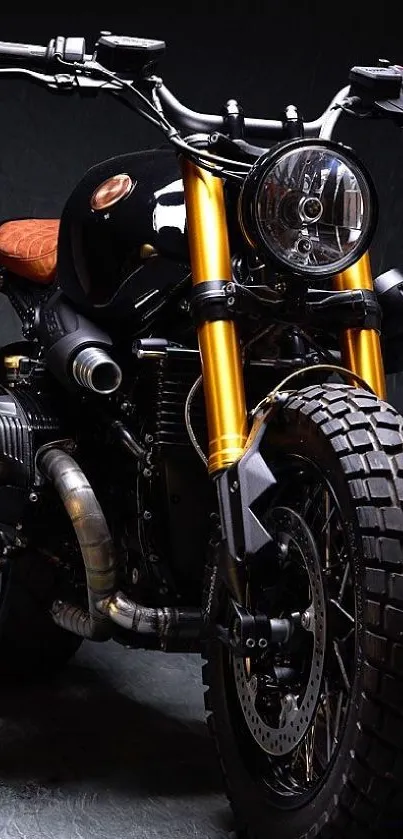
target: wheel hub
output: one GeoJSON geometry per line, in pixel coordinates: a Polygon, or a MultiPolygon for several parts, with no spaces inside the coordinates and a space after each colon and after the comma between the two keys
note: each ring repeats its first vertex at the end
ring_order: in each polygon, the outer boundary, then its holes
{"type": "MultiPolygon", "coordinates": [[[[300,681],[293,678],[293,669],[288,667],[272,668],[274,673],[279,672],[283,678],[279,681],[266,674],[253,672],[250,659],[234,659],[234,670],[236,689],[246,723],[255,740],[264,751],[272,755],[287,755],[303,740],[311,724],[318,704],[325,658],[326,620],[325,598],[319,554],[312,533],[302,518],[294,511],[285,507],[278,507],[271,511],[270,518],[273,535],[277,542],[287,546],[286,554],[288,563],[295,564],[295,571],[304,570],[307,578],[310,601],[301,615],[301,633],[310,635],[303,640],[308,640],[310,662],[306,665],[300,681]],[[281,682],[286,685],[282,691],[281,682]]],[[[279,645],[280,658],[286,651],[284,645],[279,645]]]]}

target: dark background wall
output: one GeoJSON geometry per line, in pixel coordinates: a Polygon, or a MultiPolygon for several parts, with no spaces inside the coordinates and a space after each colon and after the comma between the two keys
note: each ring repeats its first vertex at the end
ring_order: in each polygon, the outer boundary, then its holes
{"type": "MultiPolygon", "coordinates": [[[[346,83],[349,67],[356,63],[373,63],[381,56],[403,64],[403,44],[399,24],[389,4],[376,4],[372,13],[369,4],[359,0],[348,7],[334,3],[319,4],[259,2],[186,3],[186,12],[180,11],[184,3],[151,1],[133,5],[134,14],[52,15],[31,14],[18,15],[0,14],[0,39],[44,43],[56,34],[84,34],[91,48],[99,29],[106,28],[119,33],[162,38],[168,42],[167,57],[159,68],[167,83],[183,101],[200,110],[218,110],[229,96],[237,97],[248,114],[277,116],[284,105],[296,102],[308,120],[321,113],[334,92],[346,83]]],[[[75,182],[93,162],[117,153],[152,145],[160,140],[157,131],[105,95],[92,100],[51,94],[26,81],[0,79],[0,219],[26,215],[58,215],[75,182]]],[[[339,136],[356,147],[372,172],[380,195],[381,219],[374,249],[374,268],[379,271],[397,263],[403,267],[403,132],[388,123],[358,122],[344,119],[339,136]]]]}

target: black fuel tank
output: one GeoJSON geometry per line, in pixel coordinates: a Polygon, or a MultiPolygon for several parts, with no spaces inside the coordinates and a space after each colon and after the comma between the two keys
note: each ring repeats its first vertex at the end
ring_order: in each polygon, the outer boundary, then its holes
{"type": "Polygon", "coordinates": [[[139,322],[149,319],[152,311],[161,309],[165,299],[169,299],[176,290],[181,288],[189,272],[185,206],[181,174],[175,153],[170,149],[158,149],[119,156],[101,163],[90,169],[71,195],[62,214],[59,241],[58,277],[60,286],[67,297],[94,319],[126,319],[130,317],[139,322]]]}

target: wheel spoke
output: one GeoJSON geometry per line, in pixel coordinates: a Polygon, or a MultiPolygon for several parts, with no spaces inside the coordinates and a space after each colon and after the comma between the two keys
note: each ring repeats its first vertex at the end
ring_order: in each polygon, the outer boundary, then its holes
{"type": "Polygon", "coordinates": [[[330,762],[332,752],[331,739],[331,717],[329,697],[329,686],[328,681],[329,680],[325,679],[325,689],[324,706],[326,721],[326,732],[327,754],[327,761],[330,762]]]}
{"type": "Polygon", "coordinates": [[[343,693],[344,692],[340,691],[338,697],[337,708],[336,712],[335,727],[333,737],[333,751],[336,747],[338,743],[339,732],[340,728],[342,708],[343,702],[343,693]]]}
{"type": "Polygon", "coordinates": [[[331,598],[329,602],[338,609],[339,612],[347,619],[353,624],[355,624],[355,619],[353,615],[352,615],[345,609],[343,607],[338,600],[331,598]]]}
{"type": "Polygon", "coordinates": [[[322,486],[318,485],[311,496],[309,497],[306,505],[304,510],[303,511],[304,518],[306,519],[309,511],[314,504],[318,495],[319,495],[322,490],[322,486]]]}
{"type": "Polygon", "coordinates": [[[325,491],[324,499],[325,501],[325,522],[319,534],[322,535],[326,532],[325,543],[325,564],[326,570],[330,568],[331,540],[331,531],[329,525],[334,514],[336,509],[334,504],[330,510],[330,495],[328,491],[325,491]]]}
{"type": "Polygon", "coordinates": [[[349,563],[347,563],[345,567],[344,573],[339,592],[337,599],[339,603],[342,603],[350,574],[351,569],[349,563]]]}
{"type": "Polygon", "coordinates": [[[311,783],[313,779],[313,766],[314,748],[316,729],[316,718],[315,722],[307,733],[304,745],[305,753],[305,766],[306,782],[311,783]]]}
{"type": "Polygon", "coordinates": [[[337,661],[339,665],[343,680],[346,687],[347,691],[350,691],[350,682],[347,673],[340,651],[337,640],[333,640],[333,646],[337,661]]]}
{"type": "Polygon", "coordinates": [[[354,625],[348,632],[345,636],[339,639],[344,645],[345,645],[348,640],[355,634],[355,623],[354,625]]]}

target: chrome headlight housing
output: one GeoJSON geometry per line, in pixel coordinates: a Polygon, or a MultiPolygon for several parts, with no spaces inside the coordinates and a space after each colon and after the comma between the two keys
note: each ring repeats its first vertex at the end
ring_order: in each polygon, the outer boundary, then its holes
{"type": "Polygon", "coordinates": [[[368,248],[373,237],[377,219],[377,199],[373,183],[365,168],[350,149],[332,141],[317,139],[298,139],[280,144],[257,160],[244,182],[240,197],[240,222],[246,238],[256,249],[293,273],[319,278],[341,272],[357,261],[368,248]]]}

